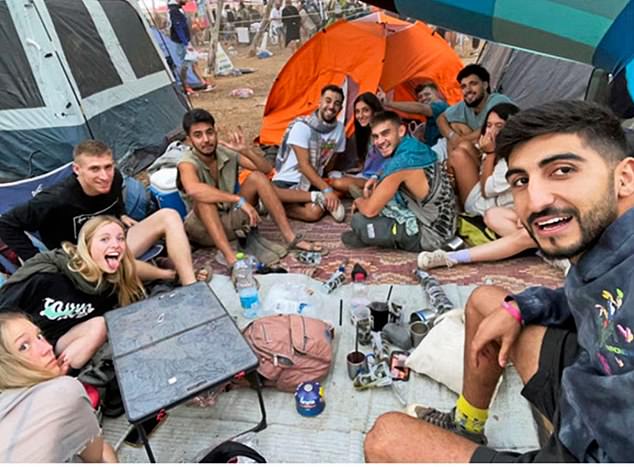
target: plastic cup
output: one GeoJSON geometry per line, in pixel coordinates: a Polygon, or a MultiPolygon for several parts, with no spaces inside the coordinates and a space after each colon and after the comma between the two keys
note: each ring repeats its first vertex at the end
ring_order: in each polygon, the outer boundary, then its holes
{"type": "Polygon", "coordinates": [[[373,319],[372,330],[376,332],[381,331],[385,325],[388,321],[389,313],[388,304],[385,302],[381,302],[375,301],[370,303],[369,307],[373,319]]]}
{"type": "Polygon", "coordinates": [[[367,371],[367,360],[365,354],[359,351],[353,351],[348,354],[346,358],[348,375],[352,381],[360,373],[367,371]]]}

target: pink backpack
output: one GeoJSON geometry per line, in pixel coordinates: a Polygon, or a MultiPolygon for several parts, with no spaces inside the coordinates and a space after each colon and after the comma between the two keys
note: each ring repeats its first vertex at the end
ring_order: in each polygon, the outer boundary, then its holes
{"type": "Polygon", "coordinates": [[[244,336],[258,356],[259,362],[258,372],[266,379],[265,383],[272,385],[281,391],[293,392],[300,383],[308,381],[321,380],[327,376],[332,362],[332,341],[334,334],[333,327],[321,320],[293,314],[294,315],[280,315],[264,317],[253,321],[243,331],[244,336]]]}

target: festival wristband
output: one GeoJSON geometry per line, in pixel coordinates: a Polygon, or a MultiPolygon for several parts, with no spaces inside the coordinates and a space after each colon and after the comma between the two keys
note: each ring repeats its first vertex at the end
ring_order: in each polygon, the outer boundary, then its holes
{"type": "Polygon", "coordinates": [[[448,133],[447,138],[449,140],[454,136],[456,135],[455,131],[453,130],[452,130],[448,133]]]}
{"type": "Polygon", "coordinates": [[[377,174],[373,174],[368,178],[373,179],[379,180],[377,179],[379,179],[379,175],[377,174]]]}
{"type": "Polygon", "coordinates": [[[522,319],[520,310],[509,302],[504,299],[501,304],[502,308],[514,318],[516,319],[518,323],[522,324],[522,319]]]}
{"type": "Polygon", "coordinates": [[[246,204],[246,200],[244,197],[240,196],[238,201],[235,204],[234,209],[236,210],[240,209],[246,204]]]}
{"type": "Polygon", "coordinates": [[[332,193],[334,191],[332,187],[328,187],[322,190],[320,191],[324,194],[332,193]]]}

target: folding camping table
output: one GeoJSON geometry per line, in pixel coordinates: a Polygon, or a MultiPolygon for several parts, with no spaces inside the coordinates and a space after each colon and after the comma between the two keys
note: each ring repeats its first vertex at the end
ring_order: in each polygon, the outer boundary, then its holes
{"type": "MultiPolygon", "coordinates": [[[[255,371],[258,365],[258,359],[240,332],[234,321],[206,283],[199,282],[108,312],[105,316],[112,348],[114,365],[127,418],[137,429],[151,463],[156,461],[141,423],[155,416],[162,410],[166,410],[184,402],[202,392],[229,380],[234,376],[255,371]]],[[[262,420],[249,431],[259,431],[266,428],[266,413],[259,378],[256,371],[256,386],[262,420]]]]}

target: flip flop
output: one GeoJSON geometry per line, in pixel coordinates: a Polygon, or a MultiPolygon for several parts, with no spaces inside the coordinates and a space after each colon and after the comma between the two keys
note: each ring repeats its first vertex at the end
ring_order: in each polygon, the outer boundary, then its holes
{"type": "Polygon", "coordinates": [[[296,250],[311,252],[319,253],[323,256],[326,256],[328,254],[328,250],[320,244],[318,249],[317,247],[317,243],[313,241],[303,239],[303,234],[297,234],[294,239],[289,242],[287,246],[289,250],[295,249],[296,250]],[[297,245],[303,241],[304,241],[310,245],[310,248],[302,248],[297,245]]]}

